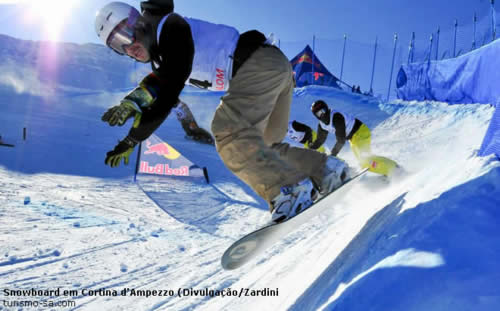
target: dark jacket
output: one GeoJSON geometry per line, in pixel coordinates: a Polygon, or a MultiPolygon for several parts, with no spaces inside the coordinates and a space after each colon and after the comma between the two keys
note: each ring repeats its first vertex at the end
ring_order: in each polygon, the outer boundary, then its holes
{"type": "Polygon", "coordinates": [[[140,3],[141,11],[144,15],[144,13],[149,13],[153,15],[160,16],[164,16],[174,11],[174,4],[173,0],[146,0],[148,1],[143,1],[140,3]]]}
{"type": "MultiPolygon", "coordinates": [[[[194,43],[189,24],[178,14],[172,13],[166,20],[161,30],[159,45],[155,43],[150,51],[153,72],[144,78],[143,82],[156,98],[155,102],[148,108],[143,111],[139,127],[130,129],[129,136],[138,141],[145,140],[161,125],[177,102],[178,98],[184,87],[187,79],[191,73],[194,56],[194,43]]],[[[263,45],[266,39],[262,33],[254,30],[240,35],[234,54],[233,71],[233,78],[237,71],[253,52],[263,45]]],[[[161,18],[144,9],[142,2],[143,14],[150,18],[153,25],[155,39],[156,37],[156,28],[161,18]]]]}
{"type": "Polygon", "coordinates": [[[300,132],[304,132],[304,137],[299,143],[303,144],[310,143],[308,144],[312,143],[312,139],[313,137],[311,128],[305,124],[301,123],[297,121],[293,121],[292,124],[293,129],[296,131],[300,132]]]}
{"type": "MultiPolygon", "coordinates": [[[[327,122],[322,121],[328,126],[329,122],[333,122],[333,126],[335,129],[336,139],[336,143],[331,151],[331,155],[336,156],[340,151],[344,145],[346,141],[351,139],[352,137],[363,124],[360,120],[356,119],[353,128],[349,134],[346,133],[346,126],[344,116],[340,113],[336,112],[330,120],[326,120],[327,122]]],[[[312,149],[316,149],[320,147],[326,140],[329,132],[323,129],[319,123],[317,131],[318,135],[316,141],[309,147],[312,149]]],[[[327,115],[330,119],[330,110],[327,115]]]]}

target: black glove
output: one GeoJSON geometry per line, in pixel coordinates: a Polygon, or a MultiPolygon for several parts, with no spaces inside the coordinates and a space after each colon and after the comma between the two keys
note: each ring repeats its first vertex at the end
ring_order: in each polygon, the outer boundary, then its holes
{"type": "Polygon", "coordinates": [[[112,167],[117,167],[120,163],[123,158],[124,164],[128,166],[129,160],[129,156],[133,151],[138,142],[128,136],[126,138],[118,143],[112,151],[107,152],[105,163],[106,165],[110,165],[112,167]]]}

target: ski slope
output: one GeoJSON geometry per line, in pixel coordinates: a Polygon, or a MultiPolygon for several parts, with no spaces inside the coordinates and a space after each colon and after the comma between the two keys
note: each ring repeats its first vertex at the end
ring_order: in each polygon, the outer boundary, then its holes
{"type": "MultiPolygon", "coordinates": [[[[180,125],[171,117],[157,133],[194,162],[208,167],[212,185],[168,179],[160,188],[163,193],[162,207],[158,207],[132,180],[133,166],[111,170],[103,165],[104,154],[125,133],[124,129],[111,129],[102,124],[99,117],[107,103],[99,103],[100,95],[64,94],[54,98],[29,97],[22,102],[19,95],[11,95],[11,101],[3,105],[1,121],[4,140],[14,142],[17,147],[0,149],[0,231],[0,289],[47,289],[76,290],[77,296],[35,297],[41,301],[57,303],[75,302],[73,309],[94,310],[319,310],[444,310],[489,310],[500,305],[497,285],[500,275],[496,266],[500,253],[498,231],[500,198],[498,161],[475,157],[493,110],[489,105],[450,105],[434,102],[405,102],[381,103],[376,99],[320,87],[296,90],[291,118],[316,126],[308,110],[312,101],[321,98],[339,109],[355,114],[373,129],[373,152],[396,159],[410,173],[407,177],[388,184],[378,176],[367,174],[342,201],[331,201],[332,209],[299,228],[253,262],[235,271],[222,271],[219,261],[224,250],[239,237],[269,220],[266,204],[225,168],[212,147],[185,140],[180,125]],[[114,291],[127,290],[173,290],[175,296],[112,296],[114,291]],[[247,291],[261,296],[233,297],[209,297],[217,290],[229,293],[247,291]],[[208,213],[203,219],[181,211],[197,209],[208,213]],[[27,141],[21,139],[19,123],[28,128],[27,141]],[[264,296],[272,290],[279,296],[264,296]]],[[[187,90],[183,96],[206,129],[219,95],[187,90]]],[[[354,158],[347,145],[339,155],[356,167],[354,158]]],[[[4,301],[23,300],[27,297],[7,297],[2,292],[4,301]]],[[[123,94],[106,94],[106,97],[118,97],[123,94]]]]}
{"type": "MultiPolygon", "coordinates": [[[[372,130],[373,153],[393,158],[405,168],[409,175],[388,183],[376,175],[366,174],[342,200],[331,200],[331,209],[300,227],[252,262],[235,271],[224,271],[220,265],[220,258],[225,249],[238,238],[267,222],[270,216],[265,203],[224,167],[213,147],[186,140],[180,125],[172,115],[156,133],[192,161],[208,168],[211,184],[167,178],[158,185],[139,179],[139,185],[133,182],[134,165],[112,169],[104,165],[105,154],[126,134],[128,128],[111,128],[99,120],[102,113],[127,93],[122,89],[91,90],[62,87],[45,94],[44,88],[30,88],[30,84],[46,87],[34,74],[15,87],[4,73],[0,78],[0,134],[5,142],[15,144],[14,148],[0,148],[0,310],[16,310],[15,301],[30,301],[77,310],[494,310],[500,309],[499,272],[497,265],[500,258],[500,164],[492,158],[476,156],[494,109],[488,105],[452,105],[436,102],[382,102],[377,99],[323,87],[311,87],[295,90],[291,118],[316,127],[316,121],[308,110],[313,100],[322,99],[336,109],[351,113],[365,122],[372,130]],[[17,290],[61,290],[37,296],[15,295],[17,290]],[[23,127],[28,135],[23,140],[23,127]]],[[[207,130],[221,94],[188,89],[180,96],[191,108],[200,124],[207,130]]],[[[357,168],[354,157],[346,145],[339,156],[357,168]]],[[[333,147],[334,137],[329,137],[326,145],[333,147]]]]}

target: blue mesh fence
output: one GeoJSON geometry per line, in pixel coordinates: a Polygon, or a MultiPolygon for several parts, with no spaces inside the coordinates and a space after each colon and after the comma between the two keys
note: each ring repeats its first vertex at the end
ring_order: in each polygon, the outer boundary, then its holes
{"type": "Polygon", "coordinates": [[[306,45],[310,45],[317,56],[329,71],[344,82],[343,87],[359,86],[363,93],[373,92],[373,95],[385,100],[396,99],[395,84],[397,73],[401,65],[410,62],[420,62],[432,60],[439,60],[457,57],[487,44],[496,38],[495,31],[497,27],[494,11],[492,10],[485,16],[478,18],[472,17],[467,21],[450,20],[447,25],[443,25],[430,34],[415,34],[412,41],[412,34],[400,34],[395,42],[393,33],[380,35],[371,42],[360,42],[349,36],[334,38],[313,38],[306,40],[289,42],[279,41],[280,47],[290,60],[296,56],[306,45]],[[374,62],[374,54],[376,48],[376,57],[374,62]]]}
{"type": "Polygon", "coordinates": [[[495,37],[492,23],[494,15],[492,16],[486,16],[480,19],[473,18],[468,22],[450,21],[449,26],[442,29],[436,29],[436,31],[426,36],[421,36],[415,35],[415,40],[408,44],[413,47],[408,51],[408,62],[419,62],[431,60],[440,60],[450,58],[457,57],[480,47],[492,41],[495,37]]]}

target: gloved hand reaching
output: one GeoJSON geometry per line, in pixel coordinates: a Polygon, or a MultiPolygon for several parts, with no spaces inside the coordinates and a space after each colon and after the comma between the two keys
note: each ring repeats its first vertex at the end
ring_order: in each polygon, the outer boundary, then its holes
{"type": "Polygon", "coordinates": [[[152,105],[155,99],[155,95],[149,89],[143,81],[132,91],[121,101],[120,105],[115,106],[107,110],[102,117],[102,121],[107,122],[112,126],[118,125],[123,126],[129,118],[134,117],[133,127],[137,128],[140,123],[142,114],[142,110],[152,105]]]}
{"type": "Polygon", "coordinates": [[[141,113],[136,107],[134,103],[127,99],[123,99],[119,105],[112,107],[106,111],[102,117],[102,121],[107,122],[112,126],[118,125],[123,126],[130,117],[134,116],[134,127],[138,127],[135,125],[140,123],[141,113]]]}
{"type": "Polygon", "coordinates": [[[128,166],[129,160],[129,156],[133,151],[138,142],[131,138],[132,137],[127,136],[126,138],[118,143],[112,151],[107,152],[105,163],[106,165],[110,165],[112,167],[117,167],[120,163],[123,158],[124,164],[128,166]]]}

